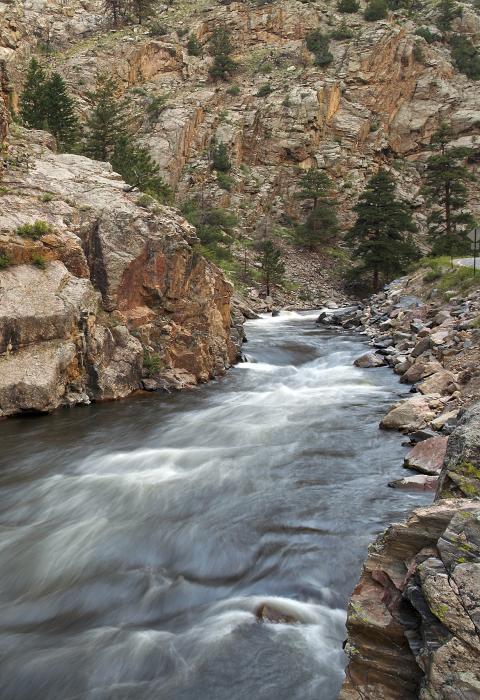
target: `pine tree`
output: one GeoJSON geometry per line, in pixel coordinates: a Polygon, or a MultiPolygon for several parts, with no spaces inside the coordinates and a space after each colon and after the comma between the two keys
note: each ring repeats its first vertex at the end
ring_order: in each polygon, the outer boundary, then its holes
{"type": "Polygon", "coordinates": [[[137,20],[141,26],[142,22],[153,14],[153,7],[155,0],[131,0],[130,5],[131,5],[131,9],[137,20]]]}
{"type": "Polygon", "coordinates": [[[282,254],[280,249],[276,247],[272,240],[266,239],[257,245],[258,253],[258,258],[261,266],[263,282],[266,288],[266,295],[270,296],[271,286],[281,283],[285,270],[285,266],[282,260],[282,254]]]}
{"type": "Polygon", "coordinates": [[[354,210],[358,216],[356,222],[345,239],[353,244],[354,253],[361,261],[363,270],[372,272],[373,291],[378,292],[381,274],[386,280],[404,270],[408,263],[416,257],[417,251],[409,232],[413,232],[416,228],[412,220],[410,208],[406,203],[396,198],[394,178],[382,168],[377,174],[370,179],[354,210]]]}
{"type": "Polygon", "coordinates": [[[468,248],[466,234],[475,224],[473,217],[467,208],[468,194],[466,183],[476,180],[474,176],[466,167],[464,163],[470,149],[458,147],[449,147],[449,143],[453,140],[454,135],[449,124],[442,124],[438,131],[432,136],[431,147],[434,152],[427,161],[424,189],[423,190],[430,213],[427,221],[434,254],[451,254],[466,252],[468,248]]]}
{"type": "Polygon", "coordinates": [[[237,69],[237,65],[231,56],[233,49],[229,31],[224,27],[217,27],[214,31],[210,40],[210,52],[214,59],[209,71],[210,76],[215,80],[219,79],[224,80],[228,80],[237,69]]]}
{"type": "Polygon", "coordinates": [[[364,17],[366,21],[377,21],[381,19],[385,19],[388,15],[388,8],[387,4],[385,0],[369,0],[364,12],[364,17]]]}
{"type": "Polygon", "coordinates": [[[126,133],[125,124],[126,117],[124,108],[116,96],[117,88],[116,82],[110,77],[104,75],[99,77],[96,91],[89,96],[94,106],[86,124],[87,134],[85,149],[86,155],[97,160],[108,161],[113,153],[117,140],[126,133]]]}
{"type": "Polygon", "coordinates": [[[203,56],[203,50],[202,46],[197,38],[194,34],[190,34],[187,43],[187,51],[189,55],[194,56],[203,56]]]}
{"type": "Polygon", "coordinates": [[[311,207],[305,224],[297,229],[297,237],[300,243],[307,245],[312,251],[320,243],[332,239],[338,232],[338,224],[336,206],[331,196],[332,184],[329,178],[324,172],[313,168],[301,177],[300,182],[301,191],[298,196],[303,200],[311,200],[311,207]]]}
{"type": "Polygon", "coordinates": [[[160,175],[159,167],[152,158],[147,149],[134,143],[130,136],[123,134],[116,141],[110,161],[114,170],[119,173],[132,189],[138,189],[154,197],[163,203],[169,201],[172,193],[170,188],[160,175]]]}
{"type": "Polygon", "coordinates": [[[218,144],[214,143],[212,144],[211,153],[212,165],[213,169],[220,172],[225,173],[230,171],[232,166],[230,161],[226,144],[222,143],[218,144]]]}
{"type": "Polygon", "coordinates": [[[75,143],[78,133],[78,120],[75,111],[75,105],[74,101],[68,92],[67,86],[61,76],[55,72],[51,76],[44,85],[44,100],[47,126],[49,131],[54,135],[57,141],[58,147],[62,150],[70,149],[75,143]]]}
{"type": "Polygon", "coordinates": [[[43,68],[34,57],[30,61],[23,89],[20,98],[20,114],[24,122],[28,127],[38,129],[45,128],[46,123],[45,92],[46,74],[43,68]]]}
{"type": "Polygon", "coordinates": [[[438,3],[439,15],[437,21],[437,27],[445,32],[450,31],[453,20],[460,15],[461,9],[455,0],[440,0],[439,5],[438,3]]]}
{"type": "Polygon", "coordinates": [[[315,54],[315,64],[319,66],[325,66],[329,64],[333,61],[333,56],[329,49],[330,40],[329,36],[323,34],[318,30],[312,30],[306,37],[306,43],[308,50],[315,54]]]}

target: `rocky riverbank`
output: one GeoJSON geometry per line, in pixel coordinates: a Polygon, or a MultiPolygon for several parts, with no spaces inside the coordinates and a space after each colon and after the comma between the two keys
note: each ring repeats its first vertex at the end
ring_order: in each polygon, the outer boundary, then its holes
{"type": "Polygon", "coordinates": [[[364,333],[371,339],[372,350],[356,360],[357,366],[369,368],[388,365],[398,374],[401,382],[411,385],[412,396],[395,405],[381,423],[382,428],[400,430],[408,434],[424,429],[448,435],[452,431],[460,409],[467,406],[480,397],[480,367],[478,363],[480,348],[480,296],[477,290],[465,295],[454,291],[443,295],[432,284],[424,282],[425,270],[419,270],[412,275],[398,280],[370,299],[368,303],[321,313],[318,322],[364,333]]]}
{"type": "Polygon", "coordinates": [[[404,478],[402,486],[437,489],[433,506],[415,510],[405,522],[391,525],[372,545],[349,604],[346,651],[350,659],[339,700],[432,700],[480,697],[480,403],[474,401],[479,398],[480,304],[478,291],[463,295],[451,292],[446,300],[433,286],[423,284],[424,270],[394,283],[365,304],[321,314],[319,322],[365,333],[371,338],[372,351],[355,360],[359,367],[391,366],[402,382],[412,385],[412,396],[394,405],[380,423],[381,428],[402,430],[416,444],[406,459],[405,466],[422,472],[418,477],[404,478]]]}
{"type": "Polygon", "coordinates": [[[349,662],[340,700],[380,699],[385,700],[432,700],[480,697],[480,402],[467,410],[462,410],[457,426],[450,436],[435,502],[431,507],[416,509],[405,522],[392,525],[372,544],[359,581],[351,597],[348,613],[348,641],[346,646],[349,662]]]}

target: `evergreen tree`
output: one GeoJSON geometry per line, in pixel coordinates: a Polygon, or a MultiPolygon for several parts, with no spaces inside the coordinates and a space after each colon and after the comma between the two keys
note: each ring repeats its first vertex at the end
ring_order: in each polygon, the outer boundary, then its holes
{"type": "Polygon", "coordinates": [[[47,126],[49,131],[55,136],[59,149],[63,150],[71,148],[75,143],[78,133],[78,120],[75,111],[75,105],[74,101],[68,92],[67,86],[61,76],[55,72],[51,76],[44,85],[44,100],[47,126]]]}
{"type": "Polygon", "coordinates": [[[468,77],[473,80],[480,80],[480,52],[468,38],[461,36],[453,36],[450,41],[451,49],[451,54],[457,69],[468,77]]]}
{"type": "Polygon", "coordinates": [[[377,21],[381,19],[385,19],[388,14],[388,8],[387,4],[385,0],[369,0],[364,12],[364,16],[365,20],[370,21],[377,21]]]}
{"type": "Polygon", "coordinates": [[[305,224],[297,229],[297,237],[300,243],[305,244],[312,250],[320,243],[331,239],[338,233],[338,222],[335,204],[331,196],[332,184],[328,176],[320,170],[312,168],[300,178],[301,190],[298,197],[303,200],[311,201],[311,207],[305,224]]]}
{"type": "Polygon", "coordinates": [[[464,163],[470,149],[458,147],[449,147],[449,143],[453,140],[454,134],[448,124],[443,124],[433,136],[431,142],[431,147],[434,152],[427,161],[425,176],[424,192],[430,213],[427,221],[434,254],[451,254],[466,252],[468,248],[466,234],[475,224],[473,217],[467,208],[468,193],[465,183],[476,180],[474,176],[466,167],[464,163]]]}
{"type": "Polygon", "coordinates": [[[213,63],[209,70],[210,77],[215,80],[219,79],[224,80],[228,80],[233,73],[237,71],[237,65],[231,56],[233,49],[229,31],[224,27],[217,27],[214,31],[210,40],[210,52],[213,57],[213,63]]]}
{"type": "Polygon", "coordinates": [[[218,144],[214,143],[213,142],[211,150],[211,156],[213,169],[220,172],[225,173],[230,171],[232,166],[230,161],[226,144],[222,143],[218,144]]]}
{"type": "Polygon", "coordinates": [[[339,0],[337,3],[337,10],[342,13],[351,14],[358,12],[360,5],[358,0],[339,0]]]}
{"type": "Polygon", "coordinates": [[[187,43],[187,51],[189,55],[194,56],[203,56],[203,50],[202,46],[194,34],[190,34],[187,43]]]}
{"type": "Polygon", "coordinates": [[[333,60],[333,56],[329,50],[329,46],[330,40],[328,36],[323,34],[318,30],[312,30],[306,37],[306,43],[308,50],[315,54],[315,64],[319,66],[324,66],[330,64],[333,60]]]}
{"type": "Polygon", "coordinates": [[[156,0],[130,0],[131,9],[137,20],[140,25],[142,24],[144,20],[151,16],[153,13],[153,6],[156,0]]]}
{"type": "Polygon", "coordinates": [[[110,77],[104,75],[99,77],[96,92],[89,94],[93,104],[93,109],[86,123],[87,134],[85,148],[86,155],[97,160],[108,161],[113,153],[116,142],[126,131],[124,126],[126,118],[124,108],[116,96],[117,88],[116,82],[110,77]]]}
{"type": "Polygon", "coordinates": [[[23,89],[20,98],[20,114],[27,127],[38,129],[45,128],[46,124],[45,92],[46,74],[43,68],[34,57],[30,61],[23,89]]]}
{"type": "Polygon", "coordinates": [[[354,210],[358,216],[356,222],[347,235],[347,241],[353,244],[354,253],[361,261],[363,270],[371,272],[374,292],[379,290],[380,276],[389,279],[398,273],[404,271],[409,262],[414,259],[418,252],[408,232],[416,231],[412,220],[410,208],[406,203],[396,198],[394,178],[382,168],[377,174],[370,179],[354,210]]]}
{"type": "Polygon", "coordinates": [[[446,32],[451,30],[452,21],[461,14],[461,9],[455,0],[440,0],[438,5],[439,13],[437,21],[437,27],[443,31],[446,32]]]}
{"type": "Polygon", "coordinates": [[[282,254],[280,249],[276,247],[272,240],[266,239],[257,245],[258,251],[258,258],[261,266],[263,282],[265,284],[267,297],[270,295],[271,287],[273,285],[281,283],[285,270],[285,266],[282,260],[282,254]]]}
{"type": "Polygon", "coordinates": [[[147,149],[134,143],[130,136],[123,134],[116,141],[110,161],[114,170],[120,174],[127,183],[131,186],[131,190],[138,189],[149,194],[162,202],[169,201],[172,193],[170,188],[160,175],[159,167],[150,155],[147,149]]]}

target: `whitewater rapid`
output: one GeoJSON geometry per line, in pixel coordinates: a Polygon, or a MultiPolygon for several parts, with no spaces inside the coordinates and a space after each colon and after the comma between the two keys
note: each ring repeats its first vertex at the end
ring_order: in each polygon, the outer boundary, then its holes
{"type": "Polygon", "coordinates": [[[0,517],[0,698],[8,700],[335,700],[342,680],[345,607],[370,539],[391,521],[428,498],[386,489],[388,481],[403,474],[401,436],[378,431],[379,417],[404,389],[387,369],[361,370],[351,364],[364,349],[361,339],[329,332],[314,325],[317,312],[258,319],[247,324],[247,359],[214,384],[177,395],[138,396],[123,402],[63,410],[49,417],[1,422],[0,517]],[[297,624],[258,623],[255,612],[264,602],[296,618],[297,624]]]}

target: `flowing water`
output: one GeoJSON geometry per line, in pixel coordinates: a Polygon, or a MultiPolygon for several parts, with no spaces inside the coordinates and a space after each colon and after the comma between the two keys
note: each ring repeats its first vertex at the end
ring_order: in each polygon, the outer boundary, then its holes
{"type": "Polygon", "coordinates": [[[315,327],[313,315],[288,314],[247,324],[249,362],[239,365],[221,380],[187,394],[138,396],[126,401],[60,411],[52,416],[4,421],[0,428],[0,700],[334,700],[342,682],[345,607],[370,541],[383,527],[429,498],[388,489],[386,482],[403,474],[401,436],[378,431],[378,420],[404,388],[388,369],[362,370],[352,367],[352,359],[366,349],[361,339],[315,327]],[[264,603],[296,617],[298,624],[258,623],[254,611],[264,603]]]}

